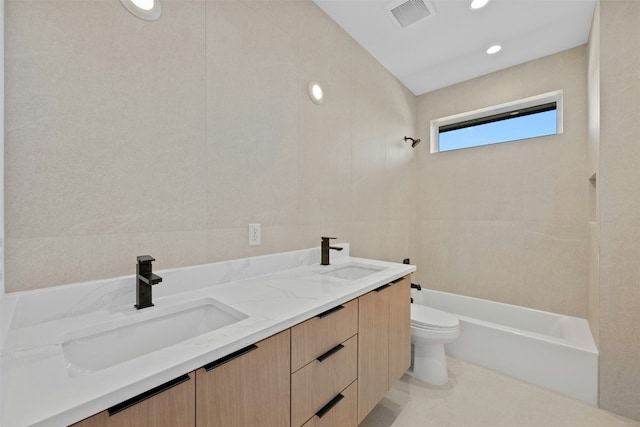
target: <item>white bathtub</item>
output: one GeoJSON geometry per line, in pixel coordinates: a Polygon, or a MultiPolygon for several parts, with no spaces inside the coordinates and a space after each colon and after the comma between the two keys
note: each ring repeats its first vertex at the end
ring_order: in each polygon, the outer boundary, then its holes
{"type": "Polygon", "coordinates": [[[461,335],[455,342],[445,345],[446,353],[451,356],[512,376],[596,405],[598,398],[598,352],[592,337],[588,323],[585,319],[551,313],[512,305],[424,289],[420,291],[412,290],[413,303],[425,305],[454,314],[460,321],[461,335]]]}

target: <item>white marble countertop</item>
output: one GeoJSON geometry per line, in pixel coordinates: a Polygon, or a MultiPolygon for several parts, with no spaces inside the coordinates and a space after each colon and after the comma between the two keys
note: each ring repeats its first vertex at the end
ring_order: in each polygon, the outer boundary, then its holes
{"type": "Polygon", "coordinates": [[[332,266],[319,266],[319,250],[315,249],[158,272],[165,280],[154,288],[154,307],[138,311],[133,307],[135,286],[133,276],[83,284],[68,285],[54,289],[8,295],[3,302],[3,317],[10,317],[2,352],[2,427],[69,425],[235,351],[272,335],[416,270],[412,265],[349,257],[349,245],[343,245],[346,249],[342,255],[332,251],[332,266]],[[246,315],[245,319],[179,343],[86,375],[69,376],[61,344],[69,333],[104,322],[122,319],[129,321],[150,312],[212,298],[246,315]],[[320,274],[353,263],[359,263],[375,266],[381,270],[359,280],[345,280],[320,274]]]}

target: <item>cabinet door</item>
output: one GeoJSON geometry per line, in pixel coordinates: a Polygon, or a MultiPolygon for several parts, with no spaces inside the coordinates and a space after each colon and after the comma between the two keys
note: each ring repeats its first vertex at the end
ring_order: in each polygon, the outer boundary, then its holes
{"type": "Polygon", "coordinates": [[[389,310],[388,295],[391,287],[387,285],[359,297],[359,323],[358,340],[359,344],[358,359],[358,424],[362,421],[371,410],[380,400],[388,390],[388,370],[389,360],[388,356],[389,338],[389,310]]]}
{"type": "Polygon", "coordinates": [[[190,373],[153,389],[84,420],[72,425],[72,427],[192,427],[195,423],[195,388],[194,373],[190,373]]]}
{"type": "Polygon", "coordinates": [[[290,331],[287,330],[259,342],[254,346],[248,347],[247,351],[232,358],[223,358],[196,371],[196,427],[281,427],[290,425],[290,331]]]}
{"type": "Polygon", "coordinates": [[[390,308],[389,329],[390,333],[389,338],[389,387],[392,387],[395,382],[403,375],[410,366],[411,352],[410,319],[410,300],[411,296],[410,291],[410,286],[411,280],[410,276],[406,276],[391,286],[388,291],[390,308]]]}

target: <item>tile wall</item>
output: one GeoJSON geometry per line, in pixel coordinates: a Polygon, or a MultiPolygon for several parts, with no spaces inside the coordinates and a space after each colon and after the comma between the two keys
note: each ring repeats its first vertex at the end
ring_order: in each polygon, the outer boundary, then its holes
{"type": "Polygon", "coordinates": [[[600,88],[598,197],[599,219],[599,258],[598,313],[600,356],[600,404],[603,408],[640,421],[640,335],[636,326],[640,323],[640,193],[637,186],[640,181],[640,147],[638,140],[640,133],[640,87],[637,82],[640,71],[640,58],[637,53],[640,48],[640,2],[627,0],[601,0],[599,10],[599,58],[600,88]]]}
{"type": "Polygon", "coordinates": [[[416,247],[419,269],[416,275],[423,285],[429,288],[582,317],[587,316],[588,238],[588,218],[587,211],[589,183],[586,169],[587,137],[586,46],[581,46],[417,97],[419,137],[429,140],[430,120],[562,89],[564,93],[564,133],[541,138],[433,154],[425,147],[419,152],[417,160],[417,222],[416,247]]]}
{"type": "Polygon", "coordinates": [[[396,261],[410,255],[411,222],[415,214],[415,153],[402,139],[415,132],[415,97],[310,1],[164,0],[162,18],[149,24],[134,17],[117,1],[37,1],[10,0],[6,2],[6,268],[8,292],[25,290],[134,273],[135,256],[146,252],[156,257],[156,269],[161,269],[317,246],[321,235],[331,235],[352,243],[353,255],[396,261]],[[310,79],[323,83],[327,100],[320,106],[311,103],[306,94],[310,79]],[[262,223],[262,246],[248,247],[247,223],[262,223]]]}

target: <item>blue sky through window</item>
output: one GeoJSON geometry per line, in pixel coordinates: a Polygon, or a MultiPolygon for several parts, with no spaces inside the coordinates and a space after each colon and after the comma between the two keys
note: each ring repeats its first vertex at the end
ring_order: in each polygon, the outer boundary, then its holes
{"type": "Polygon", "coordinates": [[[549,135],[553,135],[557,133],[557,110],[547,111],[503,120],[439,133],[438,139],[439,151],[446,151],[518,140],[549,135]]]}

